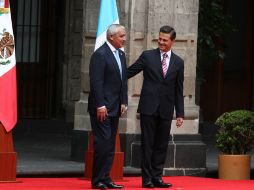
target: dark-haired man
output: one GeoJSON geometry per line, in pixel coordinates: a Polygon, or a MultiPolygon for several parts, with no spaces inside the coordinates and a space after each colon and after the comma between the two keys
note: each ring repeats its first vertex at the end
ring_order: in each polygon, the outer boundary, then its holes
{"type": "Polygon", "coordinates": [[[183,85],[184,77],[184,61],[178,56],[172,52],[171,48],[175,41],[176,33],[172,27],[168,26],[162,26],[159,31],[158,48],[156,49],[144,51],[134,64],[127,69],[127,77],[130,78],[142,71],[143,71],[143,83],[138,107],[138,111],[140,114],[141,136],[142,148],[142,188],[152,188],[156,187],[161,188],[167,188],[173,186],[169,183],[165,183],[162,179],[164,163],[166,158],[169,137],[172,119],[173,119],[174,109],[176,113],[176,126],[179,127],[183,124],[184,110],[183,85]]]}

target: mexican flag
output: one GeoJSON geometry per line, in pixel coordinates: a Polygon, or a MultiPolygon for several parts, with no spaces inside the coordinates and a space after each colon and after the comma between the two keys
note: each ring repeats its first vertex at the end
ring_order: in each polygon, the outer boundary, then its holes
{"type": "Polygon", "coordinates": [[[16,78],[16,64],[14,44],[14,39],[12,25],[10,8],[9,7],[9,2],[6,0],[0,0],[0,58],[0,121],[8,133],[15,125],[17,121],[17,99],[16,78]]]}

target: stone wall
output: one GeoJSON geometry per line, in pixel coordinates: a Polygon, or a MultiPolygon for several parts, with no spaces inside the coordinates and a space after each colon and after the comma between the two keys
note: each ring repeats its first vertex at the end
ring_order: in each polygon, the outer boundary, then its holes
{"type": "MultiPolygon", "coordinates": [[[[192,149],[198,151],[194,151],[188,156],[194,160],[197,153],[202,157],[199,164],[191,163],[189,168],[194,168],[194,170],[204,170],[205,166],[205,152],[204,145],[200,140],[198,133],[199,115],[199,109],[195,104],[195,89],[196,67],[197,45],[198,13],[199,0],[127,0],[123,1],[117,0],[120,23],[126,27],[127,31],[127,42],[125,49],[128,63],[131,64],[136,60],[143,50],[156,48],[159,28],[163,25],[169,25],[175,28],[177,33],[176,42],[173,47],[174,52],[184,59],[185,65],[185,79],[184,83],[185,109],[185,116],[184,126],[179,129],[175,128],[175,121],[172,122],[171,137],[169,144],[173,144],[169,148],[170,156],[167,160],[175,164],[166,163],[167,171],[179,173],[179,165],[175,159],[180,155],[183,155],[185,150],[192,149]],[[185,135],[188,140],[184,141],[181,135],[185,135]],[[178,146],[180,147],[178,153],[175,152],[178,146]]],[[[95,40],[99,10],[99,0],[83,0],[83,19],[82,40],[83,38],[81,69],[81,84],[80,99],[75,103],[74,128],[74,132],[87,132],[91,130],[90,125],[89,116],[87,112],[87,100],[89,89],[89,67],[90,57],[94,49],[95,40]]],[[[142,74],[140,74],[129,80],[128,85],[128,93],[129,99],[128,112],[120,121],[121,145],[122,149],[125,153],[125,166],[139,167],[131,161],[139,159],[134,159],[132,155],[139,156],[140,143],[139,139],[140,133],[139,121],[136,113],[142,82],[142,74]]],[[[183,168],[188,167],[180,164],[183,168]]],[[[178,160],[182,163],[184,160],[178,160]]]]}
{"type": "MultiPolygon", "coordinates": [[[[194,134],[198,133],[198,127],[199,109],[195,104],[195,89],[196,67],[197,41],[198,11],[198,0],[189,1],[175,0],[164,1],[148,0],[140,0],[138,1],[129,1],[129,5],[127,15],[128,15],[129,31],[129,43],[127,49],[129,64],[132,64],[144,50],[158,47],[157,46],[158,30],[163,25],[170,25],[174,27],[177,33],[176,42],[173,47],[174,52],[184,59],[185,63],[185,78],[184,85],[185,107],[186,118],[185,119],[184,126],[176,130],[174,121],[172,124],[172,134],[181,133],[194,134]]],[[[136,107],[142,84],[142,73],[129,80],[129,102],[130,102],[128,114],[128,119],[134,116],[136,111],[136,107]]],[[[128,120],[131,126],[137,122],[128,120]]],[[[133,132],[140,131],[135,128],[133,132]]]]}
{"type": "MultiPolygon", "coordinates": [[[[179,0],[164,1],[152,0],[130,0],[128,1],[117,1],[119,9],[120,21],[127,29],[127,43],[125,48],[127,59],[129,64],[133,63],[144,50],[158,47],[157,46],[158,31],[161,25],[170,25],[174,27],[177,33],[176,43],[173,47],[174,52],[184,59],[185,63],[185,71],[184,92],[186,109],[186,119],[198,118],[199,113],[198,109],[195,105],[195,88],[196,66],[197,40],[198,8],[198,0],[187,1],[179,0]]],[[[83,34],[82,60],[81,69],[81,95],[84,99],[80,98],[81,103],[87,103],[87,94],[89,91],[89,73],[88,69],[89,65],[90,57],[94,49],[95,40],[99,10],[99,1],[84,1],[83,34]]],[[[139,74],[129,81],[129,96],[131,105],[137,104],[137,100],[142,84],[142,74],[139,74]]],[[[74,125],[76,129],[89,129],[89,126],[84,126],[84,123],[77,122],[81,124],[74,125]]],[[[86,112],[78,109],[75,113],[76,116],[85,117],[86,112]]],[[[193,128],[186,133],[197,133],[197,126],[196,119],[193,128]]],[[[184,133],[184,128],[180,130],[184,133]]]]}

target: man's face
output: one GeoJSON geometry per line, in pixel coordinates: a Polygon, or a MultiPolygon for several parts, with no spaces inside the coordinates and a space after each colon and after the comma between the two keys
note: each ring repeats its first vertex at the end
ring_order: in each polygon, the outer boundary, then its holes
{"type": "Polygon", "coordinates": [[[158,46],[160,50],[164,52],[168,52],[170,50],[172,46],[175,41],[176,40],[171,40],[170,36],[171,38],[170,34],[166,33],[164,33],[160,32],[159,35],[158,42],[158,46]]]}
{"type": "Polygon", "coordinates": [[[124,29],[120,28],[119,28],[117,33],[114,35],[110,36],[110,39],[113,46],[117,49],[123,47],[124,44],[126,40],[126,33],[124,29]]]}

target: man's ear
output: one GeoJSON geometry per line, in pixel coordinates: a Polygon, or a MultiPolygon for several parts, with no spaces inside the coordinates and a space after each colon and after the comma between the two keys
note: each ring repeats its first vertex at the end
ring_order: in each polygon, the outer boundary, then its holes
{"type": "Polygon", "coordinates": [[[110,35],[109,38],[109,39],[112,43],[113,39],[113,35],[110,35]]]}

